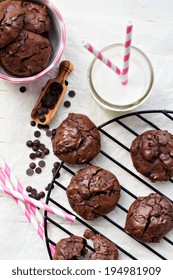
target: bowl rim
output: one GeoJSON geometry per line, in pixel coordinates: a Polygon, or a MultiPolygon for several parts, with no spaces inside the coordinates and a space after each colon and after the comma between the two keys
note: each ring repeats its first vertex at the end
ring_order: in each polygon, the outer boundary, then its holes
{"type": "MultiPolygon", "coordinates": [[[[56,64],[59,60],[63,52],[65,46],[66,38],[66,30],[64,21],[62,16],[60,12],[56,6],[49,0],[45,0],[43,1],[49,4],[49,5],[55,12],[58,17],[59,21],[59,23],[62,35],[62,39],[58,53],[57,53],[55,58],[50,65],[40,72],[39,73],[32,76],[26,77],[19,77],[7,76],[4,74],[0,73],[0,79],[2,79],[6,81],[15,83],[30,82],[34,81],[43,76],[51,70],[53,69],[56,64]]],[[[45,5],[47,6],[46,3],[45,5]]]]}
{"type": "MultiPolygon", "coordinates": [[[[112,104],[102,99],[96,91],[92,81],[92,73],[94,65],[97,59],[97,57],[95,57],[92,61],[89,66],[88,74],[88,78],[89,82],[91,95],[96,102],[102,107],[105,109],[112,110],[110,111],[123,112],[128,111],[134,109],[140,105],[142,105],[146,100],[149,96],[154,82],[154,70],[151,62],[145,53],[138,48],[133,46],[131,46],[131,48],[142,56],[145,60],[148,66],[150,73],[150,79],[148,87],[144,96],[132,103],[125,105],[118,105],[112,104]]],[[[117,44],[112,44],[108,46],[107,46],[100,51],[103,52],[103,53],[108,50],[112,48],[118,47],[122,47],[125,46],[121,43],[115,43],[117,44]]]]}

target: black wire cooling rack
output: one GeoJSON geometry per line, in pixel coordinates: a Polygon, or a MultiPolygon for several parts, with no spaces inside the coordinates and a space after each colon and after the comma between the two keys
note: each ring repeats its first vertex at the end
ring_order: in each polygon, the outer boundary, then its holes
{"type": "MultiPolygon", "coordinates": [[[[91,163],[109,170],[117,176],[121,186],[121,197],[116,208],[108,214],[101,217],[93,221],[87,221],[76,215],[71,209],[68,202],[65,191],[72,177],[76,171],[84,166],[75,166],[67,165],[62,161],[51,183],[51,187],[48,192],[46,200],[46,204],[52,204],[60,209],[76,216],[76,222],[74,223],[63,221],[45,211],[45,237],[48,253],[52,260],[52,255],[49,246],[51,244],[55,245],[60,239],[73,234],[81,236],[87,228],[104,236],[116,244],[119,251],[119,259],[143,260],[148,259],[158,259],[167,260],[173,259],[173,231],[169,232],[159,243],[153,244],[146,244],[137,241],[124,232],[125,221],[129,206],[139,196],[145,196],[152,192],[158,193],[167,197],[173,202],[173,181],[155,183],[151,183],[148,179],[138,173],[134,168],[132,164],[129,152],[131,143],[136,136],[149,129],[160,129],[167,130],[173,134],[173,111],[163,110],[150,110],[146,111],[142,111],[129,113],[125,115],[116,117],[104,123],[98,127],[101,135],[102,149],[99,154],[91,163]]],[[[88,252],[94,251],[89,242],[88,247],[88,252]]]]}

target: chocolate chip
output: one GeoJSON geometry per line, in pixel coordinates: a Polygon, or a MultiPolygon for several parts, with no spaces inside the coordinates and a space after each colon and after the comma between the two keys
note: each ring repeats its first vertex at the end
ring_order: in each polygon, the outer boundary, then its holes
{"type": "Polygon", "coordinates": [[[64,104],[65,107],[67,108],[71,106],[71,105],[70,101],[65,101],[64,104]]]}
{"type": "Polygon", "coordinates": [[[45,165],[45,161],[42,160],[38,162],[39,167],[43,168],[44,166],[45,168],[46,163],[45,165]]]}
{"type": "Polygon", "coordinates": [[[30,124],[31,126],[35,126],[36,124],[36,122],[35,121],[31,121],[30,124]]]}
{"type": "Polygon", "coordinates": [[[21,86],[20,89],[19,89],[21,93],[24,93],[26,91],[26,87],[25,86],[21,86]]]}
{"type": "Polygon", "coordinates": [[[44,125],[43,128],[43,130],[47,131],[48,129],[49,131],[49,125],[44,125]]]}
{"type": "Polygon", "coordinates": [[[40,158],[42,153],[40,151],[36,151],[36,157],[40,158]]]}
{"type": "Polygon", "coordinates": [[[30,193],[28,196],[32,198],[34,198],[34,196],[30,193]]]}
{"type": "Polygon", "coordinates": [[[48,148],[45,148],[43,151],[45,155],[48,155],[50,151],[49,150],[48,148]]]}
{"type": "Polygon", "coordinates": [[[43,109],[42,109],[44,114],[47,114],[49,110],[47,109],[49,108],[43,107],[43,109]]]}
{"type": "Polygon", "coordinates": [[[36,173],[39,174],[43,171],[42,170],[40,167],[37,167],[35,170],[36,173]]]}
{"type": "Polygon", "coordinates": [[[50,191],[48,190],[52,188],[53,190],[54,186],[54,185],[50,183],[49,183],[45,189],[46,191],[50,191]]]}
{"type": "Polygon", "coordinates": [[[44,128],[43,127],[43,125],[39,124],[37,124],[37,127],[40,129],[44,128]]]}
{"type": "Polygon", "coordinates": [[[32,195],[36,196],[35,195],[37,194],[37,190],[34,188],[33,187],[31,191],[32,195]]]}
{"type": "Polygon", "coordinates": [[[35,130],[34,135],[36,138],[40,137],[41,134],[40,131],[36,131],[35,130]]]}
{"type": "Polygon", "coordinates": [[[56,129],[53,129],[52,132],[52,136],[55,136],[56,133],[56,129]]]}
{"type": "Polygon", "coordinates": [[[39,148],[42,152],[45,148],[45,145],[41,143],[39,147],[39,148]]]}
{"type": "Polygon", "coordinates": [[[41,122],[45,122],[46,118],[44,115],[39,115],[38,117],[41,122]]]}
{"type": "Polygon", "coordinates": [[[40,158],[43,159],[45,156],[44,152],[41,152],[41,154],[40,158]]]}
{"type": "Polygon", "coordinates": [[[51,130],[47,130],[46,133],[47,136],[50,137],[52,136],[52,131],[51,130]]]}
{"type": "Polygon", "coordinates": [[[26,170],[26,174],[29,176],[32,176],[34,174],[34,170],[30,168],[26,170]]]}
{"type": "Polygon", "coordinates": [[[37,200],[40,200],[41,198],[40,194],[38,193],[37,193],[34,198],[37,200]]]}
{"type": "Polygon", "coordinates": [[[74,97],[75,95],[75,91],[71,90],[68,92],[69,97],[74,97]]]}
{"type": "Polygon", "coordinates": [[[36,154],[34,153],[32,153],[29,155],[30,159],[34,160],[36,158],[36,154]]]}
{"type": "Polygon", "coordinates": [[[37,111],[38,116],[39,115],[42,115],[43,113],[43,109],[41,108],[40,107],[37,111]]]}
{"type": "Polygon", "coordinates": [[[45,194],[42,190],[39,194],[41,198],[44,198],[45,196],[45,194]]]}
{"type": "Polygon", "coordinates": [[[36,165],[33,161],[32,164],[31,162],[29,166],[31,169],[35,169],[36,165]]]}
{"type": "Polygon", "coordinates": [[[36,152],[37,150],[38,152],[39,147],[35,146],[34,147],[33,145],[32,150],[36,152]]]}
{"type": "Polygon", "coordinates": [[[31,186],[27,186],[26,189],[27,192],[31,192],[32,188],[31,186]]]}
{"type": "Polygon", "coordinates": [[[65,85],[68,86],[68,82],[69,81],[65,80],[65,85]]]}
{"type": "Polygon", "coordinates": [[[56,168],[57,169],[60,165],[60,163],[59,162],[55,162],[53,165],[55,169],[56,168]]]}
{"type": "Polygon", "coordinates": [[[31,148],[33,146],[33,142],[30,140],[29,139],[26,143],[27,147],[31,148]]]}
{"type": "Polygon", "coordinates": [[[33,145],[37,147],[40,147],[40,141],[38,140],[34,140],[33,145]]]}

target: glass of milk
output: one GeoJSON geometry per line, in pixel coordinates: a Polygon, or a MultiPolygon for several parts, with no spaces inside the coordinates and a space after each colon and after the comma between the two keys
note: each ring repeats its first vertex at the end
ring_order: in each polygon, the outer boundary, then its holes
{"type": "MultiPolygon", "coordinates": [[[[128,76],[128,85],[122,85],[120,76],[119,76],[106,66],[103,62],[96,58],[92,62],[89,71],[89,81],[91,90],[91,94],[98,104],[107,109],[115,111],[126,111],[131,110],[142,104],[148,97],[151,91],[154,79],[154,73],[152,65],[150,61],[147,57],[142,51],[137,48],[132,46],[131,49],[130,62],[128,76]]],[[[124,44],[113,44],[101,50],[101,53],[111,60],[115,64],[121,68],[122,67],[124,51],[124,44]]]]}

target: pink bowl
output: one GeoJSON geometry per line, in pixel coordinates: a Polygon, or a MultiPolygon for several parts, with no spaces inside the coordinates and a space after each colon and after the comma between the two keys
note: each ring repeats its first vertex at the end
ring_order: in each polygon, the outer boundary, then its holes
{"type": "Polygon", "coordinates": [[[7,74],[1,66],[0,67],[0,79],[13,83],[26,83],[34,81],[47,73],[54,68],[54,67],[60,59],[61,56],[63,52],[65,46],[66,36],[66,31],[64,22],[62,17],[59,11],[55,5],[49,0],[33,0],[31,1],[40,4],[46,5],[48,9],[52,24],[49,33],[49,38],[51,42],[53,49],[52,55],[49,64],[47,68],[35,75],[27,77],[17,77],[7,74]]]}

